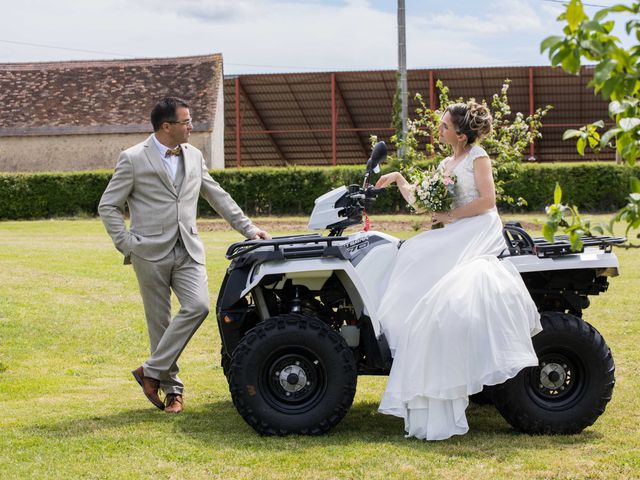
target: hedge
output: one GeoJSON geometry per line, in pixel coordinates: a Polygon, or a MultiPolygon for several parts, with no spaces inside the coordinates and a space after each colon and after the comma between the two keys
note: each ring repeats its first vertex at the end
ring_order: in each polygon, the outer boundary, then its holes
{"type": "Polygon", "coordinates": [[[523,197],[528,201],[528,210],[541,210],[553,201],[553,192],[557,181],[562,186],[563,194],[563,203],[576,204],[581,211],[611,211],[624,206],[626,197],[628,196],[631,176],[640,177],[640,166],[631,167],[617,165],[609,163],[584,163],[580,164],[523,164],[519,173],[511,178],[505,178],[505,191],[514,198],[523,197]]]}
{"type": "MultiPolygon", "coordinates": [[[[364,167],[349,167],[249,168],[212,171],[212,174],[249,215],[266,215],[309,214],[313,207],[314,199],[336,186],[362,182],[364,167]]],[[[575,204],[583,211],[611,211],[624,205],[628,189],[630,176],[640,177],[640,166],[630,167],[601,163],[577,164],[525,164],[514,174],[505,174],[505,192],[514,198],[523,197],[529,202],[525,210],[539,210],[552,201],[556,180],[563,186],[563,201],[575,204]]],[[[110,178],[112,171],[95,171],[71,173],[0,173],[0,219],[23,219],[46,218],[83,214],[96,215],[100,197],[110,178]]],[[[407,210],[397,190],[393,190],[378,200],[372,209],[373,213],[389,213],[407,210]]],[[[200,215],[207,216],[215,214],[205,200],[200,201],[200,215]]],[[[502,210],[509,209],[508,205],[498,205],[502,210]]]]}
{"type": "Polygon", "coordinates": [[[112,174],[112,171],[97,171],[93,172],[63,173],[32,173],[0,174],[0,219],[23,219],[46,218],[84,214],[96,215],[100,198],[112,174]]]}

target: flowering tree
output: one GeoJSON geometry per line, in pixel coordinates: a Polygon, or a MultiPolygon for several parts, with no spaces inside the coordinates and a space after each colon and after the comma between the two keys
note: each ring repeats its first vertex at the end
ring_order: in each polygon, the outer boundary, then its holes
{"type": "MultiPolygon", "coordinates": [[[[601,134],[599,130],[604,128],[604,122],[600,121],[585,126],[578,130],[567,130],[563,138],[577,138],[577,150],[583,156],[586,147],[596,149],[614,145],[619,155],[630,165],[634,165],[640,153],[640,47],[638,43],[629,48],[624,48],[621,39],[612,34],[616,22],[607,18],[612,14],[631,14],[631,18],[625,22],[625,32],[632,38],[640,42],[640,2],[635,1],[628,5],[620,4],[598,10],[592,18],[586,15],[581,0],[571,0],[557,20],[564,22],[563,36],[551,36],[541,42],[541,51],[547,51],[553,66],[560,65],[566,72],[578,74],[583,61],[595,62],[594,76],[590,85],[609,102],[609,115],[615,122],[615,126],[601,134]]],[[[547,207],[548,220],[543,230],[545,237],[552,241],[555,232],[562,228],[569,235],[575,248],[581,248],[580,236],[594,231],[601,233],[606,230],[612,233],[614,223],[623,222],[627,223],[626,235],[640,227],[640,181],[632,177],[627,203],[608,224],[590,228],[589,223],[581,220],[576,207],[562,204],[562,192],[560,186],[556,186],[554,204],[547,207]]]]}
{"type": "MultiPolygon", "coordinates": [[[[511,81],[506,79],[499,93],[493,95],[490,109],[494,119],[494,127],[490,135],[482,140],[482,145],[494,161],[493,165],[498,200],[511,204],[523,205],[527,202],[521,198],[515,199],[505,194],[503,178],[518,168],[528,146],[541,136],[542,119],[552,107],[538,108],[533,115],[525,116],[519,112],[513,115],[508,101],[508,92],[511,81]]],[[[404,156],[401,161],[395,155],[390,156],[390,162],[399,163],[399,167],[410,177],[415,176],[416,164],[432,159],[440,160],[451,153],[448,145],[440,143],[438,131],[441,113],[451,104],[462,102],[462,97],[451,101],[448,88],[438,79],[436,86],[439,96],[440,111],[429,109],[420,94],[416,94],[415,99],[418,103],[415,118],[408,120],[408,135],[403,139],[397,135],[390,137],[398,152],[404,149],[404,156]],[[428,140],[424,151],[419,149],[419,141],[421,137],[428,140]]]]}

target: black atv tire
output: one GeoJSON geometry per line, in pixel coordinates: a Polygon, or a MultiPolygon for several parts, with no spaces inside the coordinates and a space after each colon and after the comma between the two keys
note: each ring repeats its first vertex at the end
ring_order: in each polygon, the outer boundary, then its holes
{"type": "Polygon", "coordinates": [[[533,344],[539,360],[539,366],[524,369],[515,377],[496,387],[493,392],[494,404],[505,419],[517,430],[532,434],[576,434],[594,423],[603,412],[611,398],[615,382],[615,367],[611,352],[604,339],[596,329],[582,319],[572,315],[559,312],[543,312],[541,319],[543,331],[533,337],[533,344]]]}
{"type": "Polygon", "coordinates": [[[222,366],[224,376],[228,379],[231,360],[231,356],[225,353],[225,349],[221,347],[221,368],[222,366]]]}
{"type": "Polygon", "coordinates": [[[239,413],[249,425],[262,435],[281,435],[294,434],[317,435],[325,433],[338,424],[346,414],[352,404],[357,385],[357,369],[354,355],[341,335],[317,318],[296,314],[285,314],[265,320],[249,331],[234,350],[229,370],[229,386],[234,404],[239,413]]]}

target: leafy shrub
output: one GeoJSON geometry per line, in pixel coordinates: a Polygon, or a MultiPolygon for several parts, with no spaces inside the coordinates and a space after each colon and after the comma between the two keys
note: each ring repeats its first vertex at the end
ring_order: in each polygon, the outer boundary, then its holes
{"type": "Polygon", "coordinates": [[[583,211],[611,211],[621,207],[626,203],[627,192],[630,179],[633,175],[637,176],[640,171],[638,167],[624,167],[611,164],[597,163],[587,164],[525,164],[521,166],[517,175],[505,178],[504,189],[513,198],[524,197],[528,203],[527,210],[542,210],[554,199],[554,189],[557,182],[561,182],[563,186],[563,197],[569,202],[576,205],[583,211]]]}
{"type": "Polygon", "coordinates": [[[109,171],[94,171],[96,172],[63,173],[34,173],[0,174],[0,219],[20,219],[43,218],[84,214],[96,215],[100,197],[113,173],[109,171]]]}
{"type": "MultiPolygon", "coordinates": [[[[602,163],[582,164],[526,164],[514,171],[498,170],[499,180],[503,180],[505,193],[513,198],[524,197],[528,203],[528,207],[516,207],[505,202],[499,205],[500,210],[514,209],[541,210],[553,199],[553,190],[557,181],[562,181],[564,198],[580,207],[581,211],[610,211],[625,205],[630,176],[640,176],[640,166],[628,167],[602,163]]],[[[248,215],[277,215],[310,214],[316,197],[338,186],[362,182],[364,166],[345,166],[332,168],[320,167],[290,168],[249,168],[213,171],[212,175],[232,196],[248,215]]],[[[107,171],[72,173],[34,173],[0,174],[0,219],[26,219],[71,216],[81,214],[96,215],[98,203],[112,173],[107,171]]],[[[409,212],[397,189],[391,189],[371,207],[371,213],[409,212]]],[[[200,215],[210,216],[215,214],[206,201],[200,200],[200,215]]],[[[383,173],[389,171],[390,167],[384,166],[383,173]]]]}

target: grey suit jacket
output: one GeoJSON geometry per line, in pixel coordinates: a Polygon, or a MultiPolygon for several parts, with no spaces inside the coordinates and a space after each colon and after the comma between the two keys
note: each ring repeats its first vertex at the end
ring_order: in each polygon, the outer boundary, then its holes
{"type": "Polygon", "coordinates": [[[233,199],[208,173],[201,151],[189,144],[182,144],[184,167],[184,178],[178,192],[169,177],[158,149],[151,136],[147,140],[122,152],[119,158],[114,174],[101,198],[98,211],[107,231],[118,250],[124,254],[126,263],[130,263],[130,253],[151,261],[159,260],[168,254],[174,246],[179,234],[191,258],[204,265],[205,251],[196,226],[197,203],[200,194],[235,229],[248,238],[253,237],[258,230],[245,215],[233,199]],[[128,204],[131,219],[130,230],[127,231],[123,215],[125,204],[128,204]]]}

